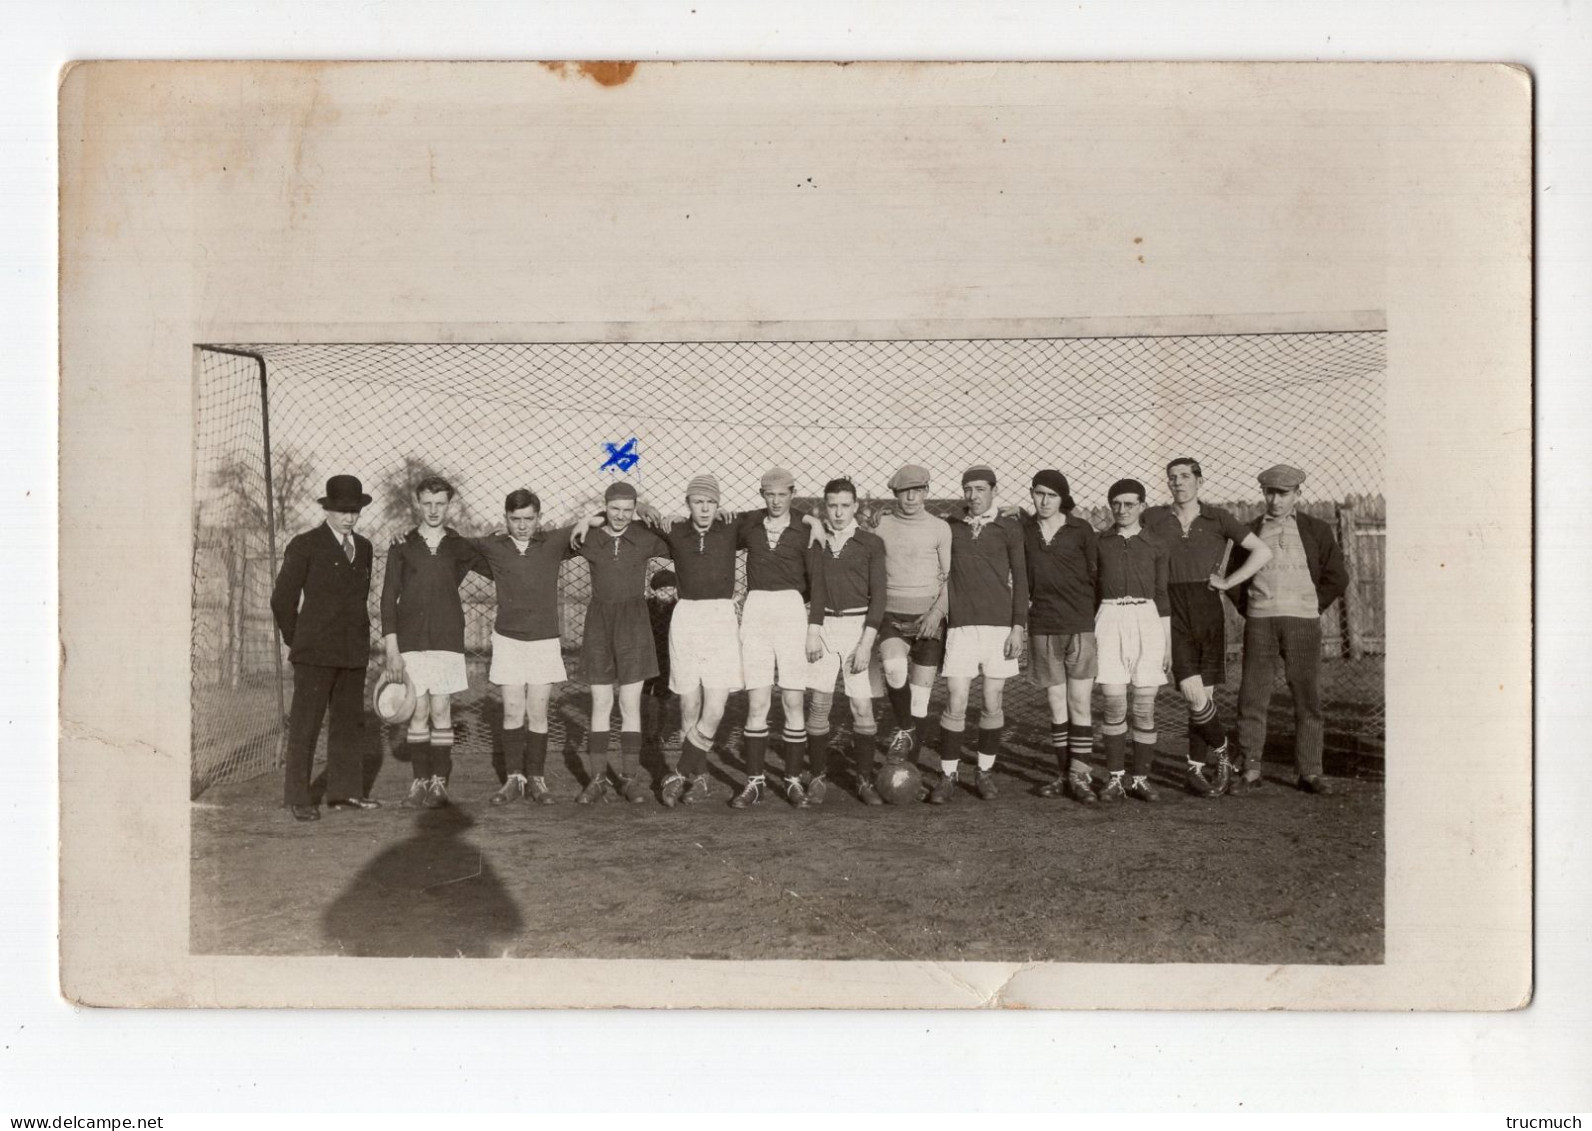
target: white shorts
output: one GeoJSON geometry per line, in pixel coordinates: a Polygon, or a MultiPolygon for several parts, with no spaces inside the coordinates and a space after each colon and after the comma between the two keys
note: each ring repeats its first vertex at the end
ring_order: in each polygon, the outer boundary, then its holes
{"type": "Polygon", "coordinates": [[[806,654],[807,611],[801,595],[793,590],[752,590],[747,595],[743,609],[740,630],[742,675],[747,689],[777,685],[784,690],[805,690],[808,665],[806,654]]]}
{"type": "Polygon", "coordinates": [[[842,679],[845,694],[851,698],[872,698],[873,694],[868,665],[859,673],[852,673],[849,662],[863,634],[865,615],[842,616],[826,616],[821,629],[824,652],[820,659],[808,666],[807,683],[812,690],[832,693],[838,674],[842,679]]]}
{"type": "Polygon", "coordinates": [[[464,654],[442,650],[401,652],[407,674],[416,694],[450,694],[468,689],[468,682],[464,654]]]}
{"type": "Polygon", "coordinates": [[[1005,657],[1005,646],[1011,632],[1011,626],[970,625],[950,628],[947,632],[942,674],[948,677],[971,678],[982,673],[987,678],[1001,679],[1015,677],[1019,671],[1019,660],[1005,657]]]}
{"type": "Polygon", "coordinates": [[[676,603],[670,622],[668,647],[670,690],[677,694],[694,691],[699,687],[738,690],[742,687],[741,654],[738,625],[732,600],[682,600],[676,603]]]}
{"type": "Polygon", "coordinates": [[[493,631],[491,638],[492,656],[488,678],[492,684],[503,686],[539,685],[561,683],[568,678],[562,657],[561,642],[556,638],[527,641],[510,638],[493,631]]]}
{"type": "Polygon", "coordinates": [[[1166,654],[1166,641],[1161,619],[1154,603],[1146,601],[1136,604],[1102,603],[1096,615],[1096,640],[1098,659],[1097,683],[1107,685],[1131,685],[1135,687],[1157,687],[1167,683],[1163,667],[1166,654]]]}

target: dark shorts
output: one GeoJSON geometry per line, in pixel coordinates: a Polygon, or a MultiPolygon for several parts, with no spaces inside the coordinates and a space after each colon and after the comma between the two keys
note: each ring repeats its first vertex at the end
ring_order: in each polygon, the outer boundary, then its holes
{"type": "Polygon", "coordinates": [[[943,662],[945,645],[943,621],[940,635],[933,638],[919,636],[909,630],[921,617],[886,612],[878,637],[880,643],[893,639],[905,640],[909,645],[909,664],[923,667],[940,667],[943,662]]]}
{"type": "Polygon", "coordinates": [[[581,677],[589,684],[625,684],[642,682],[658,675],[660,671],[650,616],[645,601],[637,597],[635,601],[611,604],[593,603],[587,610],[580,656],[581,677]]]}
{"type": "Polygon", "coordinates": [[[1095,679],[1098,673],[1098,653],[1096,640],[1093,631],[1069,634],[1036,633],[1029,636],[1028,678],[1040,687],[1062,686],[1069,679],[1095,679]]]}
{"type": "Polygon", "coordinates": [[[1225,618],[1220,594],[1203,582],[1171,584],[1168,589],[1171,618],[1171,658],[1174,681],[1179,682],[1198,674],[1207,687],[1219,687],[1224,683],[1226,667],[1225,618]]]}

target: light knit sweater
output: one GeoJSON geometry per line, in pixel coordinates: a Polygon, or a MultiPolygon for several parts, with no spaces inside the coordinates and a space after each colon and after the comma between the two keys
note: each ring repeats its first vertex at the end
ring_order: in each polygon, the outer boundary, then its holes
{"type": "Polygon", "coordinates": [[[876,533],[886,544],[887,612],[916,617],[934,608],[945,609],[944,583],[950,571],[952,534],[947,522],[925,511],[912,518],[905,518],[895,513],[887,513],[880,518],[876,533]]]}

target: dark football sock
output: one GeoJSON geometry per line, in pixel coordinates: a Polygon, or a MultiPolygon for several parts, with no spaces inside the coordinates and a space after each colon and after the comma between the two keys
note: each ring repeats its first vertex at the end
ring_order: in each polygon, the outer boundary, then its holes
{"type": "Polygon", "coordinates": [[[502,741],[504,756],[504,767],[506,775],[525,774],[525,764],[526,732],[518,727],[505,730],[502,741]]]}
{"type": "Polygon", "coordinates": [[[763,776],[768,738],[768,733],[765,729],[757,731],[743,731],[744,751],[746,763],[746,773],[749,778],[763,776]]]}
{"type": "Polygon", "coordinates": [[[1069,760],[1069,725],[1065,723],[1054,723],[1050,724],[1050,745],[1060,773],[1064,775],[1068,772],[1069,760]]]}
{"type": "Polygon", "coordinates": [[[807,749],[807,737],[805,731],[795,731],[788,728],[783,731],[784,757],[785,772],[788,778],[800,778],[805,766],[807,749]]]}
{"type": "Polygon", "coordinates": [[[1114,773],[1123,771],[1126,765],[1127,739],[1125,728],[1121,731],[1114,731],[1108,727],[1102,729],[1107,771],[1114,773]]]}
{"type": "Polygon", "coordinates": [[[829,747],[831,738],[829,731],[822,734],[809,734],[807,738],[807,758],[808,766],[814,777],[827,773],[829,747]]]}
{"type": "Polygon", "coordinates": [[[589,772],[593,780],[602,777],[609,769],[610,730],[605,729],[598,731],[592,731],[588,738],[589,772]]]}
{"type": "Polygon", "coordinates": [[[549,737],[547,732],[527,731],[526,736],[526,753],[525,757],[526,773],[528,777],[539,777],[544,775],[549,737]]]}
{"type": "Polygon", "coordinates": [[[642,742],[642,732],[625,730],[620,733],[621,771],[623,777],[635,777],[640,771],[640,753],[642,742]]]}
{"type": "Polygon", "coordinates": [[[904,729],[909,728],[914,724],[911,713],[911,697],[909,684],[904,684],[899,688],[887,686],[887,693],[896,727],[904,729]]]}
{"type": "Polygon", "coordinates": [[[877,755],[877,737],[875,733],[854,733],[853,748],[856,770],[860,776],[869,779],[873,776],[877,755]]]}

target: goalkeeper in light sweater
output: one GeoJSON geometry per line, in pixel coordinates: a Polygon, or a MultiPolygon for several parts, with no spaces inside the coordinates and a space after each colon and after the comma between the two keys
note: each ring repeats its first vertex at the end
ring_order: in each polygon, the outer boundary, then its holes
{"type": "Polygon", "coordinates": [[[886,545],[886,599],[884,620],[879,634],[881,665],[896,725],[886,756],[895,759],[915,758],[924,741],[931,690],[944,656],[943,625],[947,607],[946,583],[951,569],[951,525],[926,511],[930,472],[918,465],[905,465],[895,472],[887,483],[896,500],[894,511],[880,517],[875,532],[886,545]]]}

